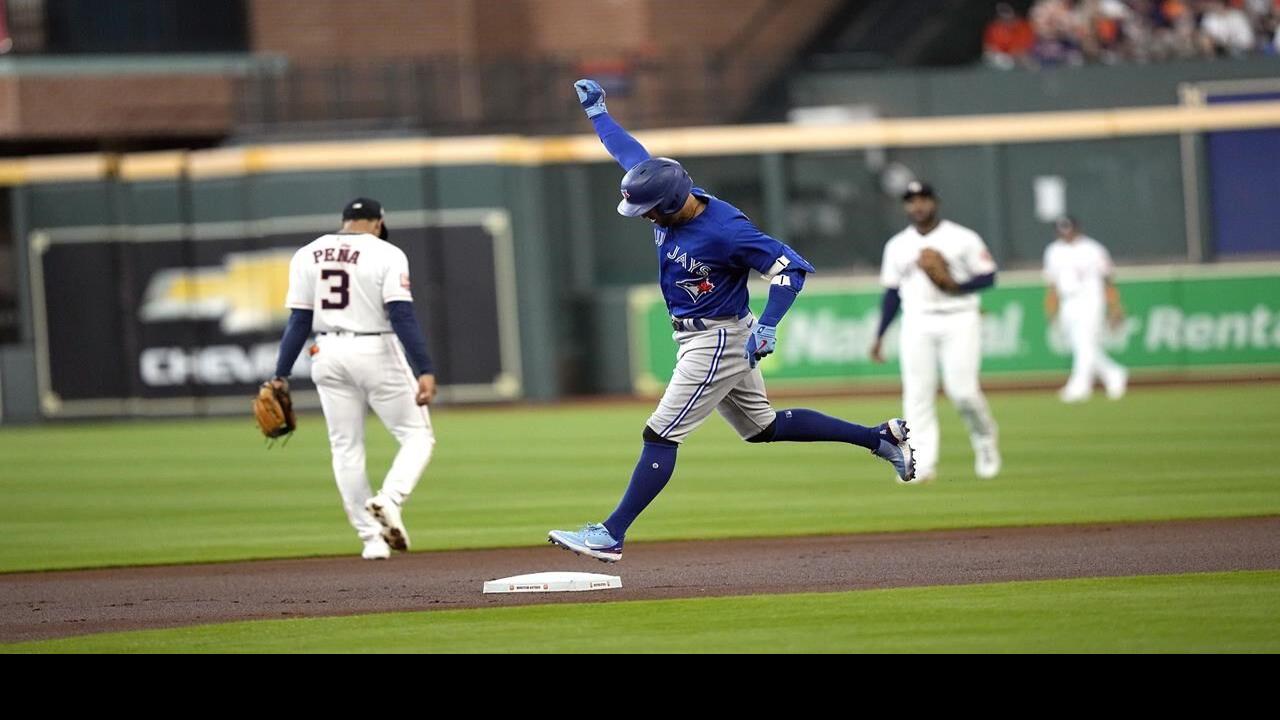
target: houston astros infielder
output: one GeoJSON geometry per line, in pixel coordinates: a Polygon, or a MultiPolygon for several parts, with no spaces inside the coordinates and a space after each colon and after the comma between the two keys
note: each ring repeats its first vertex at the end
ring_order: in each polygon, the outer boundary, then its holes
{"type": "Polygon", "coordinates": [[[935,478],[939,454],[939,432],[936,407],[939,368],[941,364],[943,388],[968,427],[975,456],[975,473],[982,478],[991,478],[999,473],[1001,462],[997,441],[997,428],[979,384],[981,324],[978,291],[994,285],[997,266],[980,236],[973,230],[939,217],[935,190],[925,183],[908,183],[902,199],[911,224],[888,241],[882,258],[881,283],[886,289],[883,297],[881,322],[870,354],[874,362],[883,362],[882,337],[901,307],[903,312],[899,356],[903,388],[904,415],[911,428],[917,464],[917,483],[926,483],[935,478]],[[941,254],[954,282],[945,290],[929,278],[920,266],[922,252],[929,247],[941,254]]]}
{"type": "Polygon", "coordinates": [[[790,247],[758,230],[740,210],[696,187],[683,167],[674,160],[650,157],[648,151],[607,114],[604,90],[593,80],[575,82],[578,98],[604,146],[624,169],[618,213],[630,217],[643,217],[651,221],[661,289],[668,307],[678,348],[673,376],[659,404],[643,428],[643,448],[626,491],[614,512],[601,523],[587,525],[578,531],[552,530],[548,541],[577,553],[609,562],[620,560],[627,529],[665,486],[673,474],[678,446],[715,411],[719,412],[743,439],[752,443],[832,441],[858,445],[892,464],[900,480],[911,480],[914,471],[906,424],[897,418],[873,427],[860,426],[807,409],[773,410],[757,363],[776,349],[776,327],[803,287],[806,276],[815,269],[790,247]],[[769,298],[758,323],[748,308],[747,279],[754,271],[771,281],[769,298]]]}
{"type": "Polygon", "coordinates": [[[414,316],[407,258],[402,250],[389,243],[382,207],[375,199],[357,198],[344,207],[342,230],[322,236],[296,252],[290,263],[290,281],[286,304],[292,310],[281,344],[274,382],[283,383],[313,327],[318,334],[310,371],[320,397],[331,444],[333,470],[349,521],[364,544],[362,558],[387,559],[391,549],[408,551],[409,537],[401,516],[401,506],[409,497],[430,460],[435,440],[426,406],[435,396],[435,377],[424,337],[414,316]],[[364,429],[366,405],[370,406],[401,446],[377,495],[372,494],[365,466],[364,429]]]}
{"type": "Polygon", "coordinates": [[[1119,293],[1112,280],[1113,266],[1107,249],[1094,239],[1080,233],[1078,224],[1073,218],[1063,217],[1054,224],[1059,236],[1046,248],[1044,256],[1044,273],[1047,284],[1045,310],[1051,323],[1056,317],[1069,341],[1073,352],[1072,370],[1067,383],[1060,392],[1060,398],[1067,403],[1082,402],[1090,397],[1095,379],[1101,380],[1109,398],[1118,399],[1125,394],[1128,372],[1107,355],[1102,346],[1103,312],[1113,326],[1124,320],[1119,293]]]}

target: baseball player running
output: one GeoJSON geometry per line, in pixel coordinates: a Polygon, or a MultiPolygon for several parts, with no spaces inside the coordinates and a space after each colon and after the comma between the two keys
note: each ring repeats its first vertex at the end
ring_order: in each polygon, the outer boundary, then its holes
{"type": "Polygon", "coordinates": [[[884,290],[880,325],[870,353],[873,362],[883,363],[882,341],[900,306],[903,312],[899,356],[903,388],[904,415],[911,428],[917,468],[915,483],[927,483],[935,478],[939,454],[939,433],[936,409],[938,369],[941,363],[943,388],[968,427],[975,456],[975,472],[979,478],[994,478],[1001,468],[996,426],[979,384],[981,321],[977,292],[994,285],[997,266],[980,236],[970,229],[940,217],[934,189],[919,181],[908,184],[902,200],[911,225],[889,240],[883,254],[881,280],[884,290]]]}
{"type": "Polygon", "coordinates": [[[548,541],[579,554],[609,562],[620,561],[626,533],[641,512],[656,498],[673,474],[678,447],[716,409],[748,443],[831,441],[858,445],[892,464],[899,479],[909,482],[915,474],[907,424],[896,418],[875,427],[864,427],[806,409],[773,410],[757,363],[776,349],[777,326],[804,286],[805,276],[815,269],[794,250],[757,229],[740,210],[696,187],[683,167],[673,159],[655,158],[608,115],[604,90],[593,80],[575,82],[577,94],[603,145],[625,170],[618,213],[630,217],[643,217],[652,222],[661,289],[669,310],[678,347],[676,367],[660,403],[644,426],[642,451],[621,502],[607,519],[576,531],[552,530],[548,541]],[[754,270],[771,282],[768,302],[758,322],[748,310],[747,278],[754,270]]]}
{"type": "Polygon", "coordinates": [[[1128,372],[1107,355],[1102,346],[1103,313],[1113,327],[1122,322],[1124,315],[1118,290],[1112,281],[1113,267],[1109,253],[1099,242],[1080,233],[1078,224],[1073,218],[1065,217],[1056,221],[1057,238],[1049,244],[1044,255],[1044,273],[1047,283],[1045,309],[1049,321],[1058,320],[1071,345],[1073,356],[1071,375],[1059,394],[1062,401],[1069,403],[1083,402],[1090,397],[1095,378],[1102,382],[1109,398],[1118,399],[1126,392],[1128,372]]]}
{"type": "Polygon", "coordinates": [[[400,512],[430,460],[435,440],[427,409],[435,394],[435,379],[425,340],[414,315],[406,255],[385,240],[389,234],[379,201],[359,197],[345,206],[341,231],[321,236],[296,252],[291,261],[289,289],[286,304],[292,310],[281,343],[273,384],[287,387],[287,377],[313,327],[318,339],[312,351],[312,378],[318,390],[329,433],[333,470],[349,521],[364,544],[362,558],[387,559],[391,550],[408,551],[409,537],[400,512]],[[378,494],[372,494],[365,467],[364,428],[366,405],[370,406],[401,445],[378,494]]]}

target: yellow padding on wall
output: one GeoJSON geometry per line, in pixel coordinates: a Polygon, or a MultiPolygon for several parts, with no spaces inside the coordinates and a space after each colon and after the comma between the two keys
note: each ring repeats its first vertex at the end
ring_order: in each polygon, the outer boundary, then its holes
{"type": "MultiPolygon", "coordinates": [[[[925,147],[1081,140],[1274,127],[1280,127],[1280,101],[1199,106],[1174,106],[1104,110],[893,119],[829,126],[781,124],[701,127],[639,132],[636,137],[654,154],[678,157],[848,150],[878,147],[925,147]]],[[[608,161],[609,157],[592,134],[553,137],[479,136],[284,144],[170,153],[144,153],[121,156],[95,155],[44,157],[0,161],[0,185],[101,179],[117,172],[124,180],[154,180],[178,177],[185,161],[192,178],[233,177],[253,174],[458,165],[535,166],[549,164],[608,161]]]]}

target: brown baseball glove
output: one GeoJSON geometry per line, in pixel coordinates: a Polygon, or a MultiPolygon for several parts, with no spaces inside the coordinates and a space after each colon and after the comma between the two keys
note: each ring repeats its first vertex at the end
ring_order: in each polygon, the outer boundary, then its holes
{"type": "Polygon", "coordinates": [[[947,292],[954,292],[958,290],[958,285],[952,277],[945,259],[940,252],[932,248],[923,248],[920,253],[917,263],[921,269],[937,287],[947,292]]]}
{"type": "Polygon", "coordinates": [[[293,433],[296,428],[296,419],[287,382],[281,378],[263,383],[252,405],[256,422],[265,437],[273,440],[293,433]]]}

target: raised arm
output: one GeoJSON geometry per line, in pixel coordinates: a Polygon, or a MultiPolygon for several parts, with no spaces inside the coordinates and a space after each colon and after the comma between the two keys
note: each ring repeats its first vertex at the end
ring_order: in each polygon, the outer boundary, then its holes
{"type": "Polygon", "coordinates": [[[595,80],[583,79],[573,84],[579,100],[605,148],[624,170],[628,171],[636,165],[650,157],[646,149],[609,115],[605,103],[606,92],[595,80]]]}

